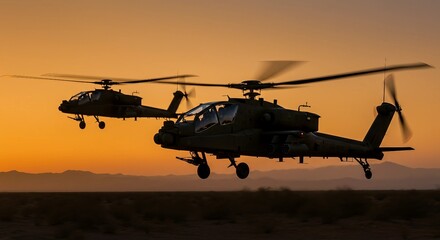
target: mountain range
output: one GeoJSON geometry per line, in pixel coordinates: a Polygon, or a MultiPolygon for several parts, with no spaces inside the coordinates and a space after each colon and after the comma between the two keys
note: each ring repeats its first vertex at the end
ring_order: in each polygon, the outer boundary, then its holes
{"type": "Polygon", "coordinates": [[[61,173],[26,173],[14,171],[0,172],[0,192],[97,192],[142,191],[218,191],[255,190],[261,188],[269,188],[274,189],[287,188],[291,190],[322,190],[343,189],[366,190],[392,190],[415,189],[440,189],[440,169],[412,168],[389,162],[373,165],[373,178],[369,180],[365,179],[361,167],[356,165],[344,166],[332,166],[313,169],[298,169],[263,171],[252,171],[247,179],[243,180],[238,179],[234,174],[216,174],[212,173],[209,179],[201,180],[195,175],[143,176],[135,176],[119,174],[97,174],[86,171],[69,170],[61,173]]]}

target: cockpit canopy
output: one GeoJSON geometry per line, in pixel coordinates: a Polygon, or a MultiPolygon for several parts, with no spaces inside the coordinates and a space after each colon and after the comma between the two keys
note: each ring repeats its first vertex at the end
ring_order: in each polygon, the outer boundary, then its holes
{"type": "Polygon", "coordinates": [[[213,126],[218,124],[222,125],[226,125],[232,123],[235,119],[238,109],[238,105],[227,102],[217,102],[215,103],[210,103],[202,104],[190,110],[184,114],[178,119],[177,123],[188,122],[194,122],[195,128],[195,132],[201,132],[213,126]]]}
{"type": "Polygon", "coordinates": [[[78,101],[79,106],[80,105],[89,102],[93,101],[97,101],[99,100],[101,96],[101,92],[93,91],[84,91],[86,92],[81,92],[71,97],[69,101],[78,101]]]}

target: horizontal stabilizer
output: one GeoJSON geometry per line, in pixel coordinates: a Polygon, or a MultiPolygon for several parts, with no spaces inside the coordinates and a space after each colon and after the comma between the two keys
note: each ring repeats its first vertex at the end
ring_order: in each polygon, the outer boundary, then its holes
{"type": "Polygon", "coordinates": [[[415,150],[414,148],[410,147],[380,147],[379,149],[383,152],[399,151],[402,151],[415,150]]]}

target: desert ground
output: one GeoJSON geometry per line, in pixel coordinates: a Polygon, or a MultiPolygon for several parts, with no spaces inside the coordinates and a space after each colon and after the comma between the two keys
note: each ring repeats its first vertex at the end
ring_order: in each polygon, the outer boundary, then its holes
{"type": "Polygon", "coordinates": [[[440,239],[440,190],[422,191],[356,191],[348,189],[329,191],[293,191],[286,189],[272,190],[263,188],[256,191],[216,192],[142,192],[90,193],[0,193],[0,239],[377,239],[440,239]]]}

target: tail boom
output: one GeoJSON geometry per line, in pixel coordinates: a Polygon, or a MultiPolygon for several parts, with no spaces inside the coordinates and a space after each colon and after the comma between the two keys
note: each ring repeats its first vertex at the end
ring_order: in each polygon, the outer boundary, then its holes
{"type": "Polygon", "coordinates": [[[176,114],[178,108],[184,96],[184,93],[180,91],[176,91],[175,93],[174,91],[174,97],[169,106],[167,110],[169,113],[176,114]]]}
{"type": "Polygon", "coordinates": [[[364,139],[363,142],[369,146],[374,148],[378,148],[381,144],[383,139],[384,138],[393,117],[396,110],[395,106],[389,103],[384,102],[376,108],[378,114],[376,118],[371,126],[364,139]]]}

